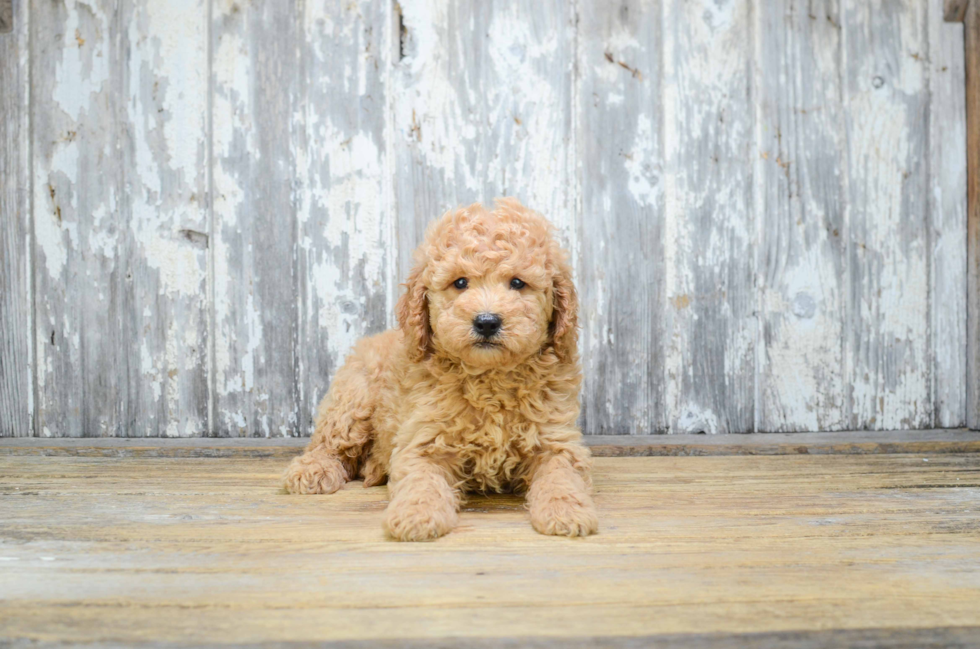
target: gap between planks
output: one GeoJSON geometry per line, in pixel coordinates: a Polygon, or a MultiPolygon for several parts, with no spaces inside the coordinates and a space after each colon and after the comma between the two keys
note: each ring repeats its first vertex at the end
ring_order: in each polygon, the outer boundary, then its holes
{"type": "MultiPolygon", "coordinates": [[[[980,432],[963,429],[940,429],[916,431],[863,431],[807,433],[766,433],[739,435],[698,435],[584,436],[595,457],[768,455],[844,455],[918,453],[980,453],[980,432]]],[[[165,457],[244,457],[251,458],[274,457],[289,458],[299,454],[308,443],[310,438],[0,438],[0,456],[165,457]]]]}
{"type": "MultiPolygon", "coordinates": [[[[555,636],[534,637],[530,636],[479,638],[460,636],[448,638],[344,640],[332,641],[294,641],[267,643],[245,643],[232,645],[242,649],[259,649],[265,647],[280,649],[596,649],[736,649],[744,647],[765,647],[769,649],[835,649],[839,647],[874,647],[881,649],[962,649],[978,647],[976,640],[980,635],[980,626],[889,629],[885,628],[806,630],[732,634],[726,633],[664,634],[637,636],[601,636],[578,638],[555,636]]],[[[39,642],[35,640],[16,640],[5,646],[11,649],[64,649],[65,644],[58,642],[39,642]]],[[[155,642],[138,645],[146,649],[187,649],[185,643],[155,642]]],[[[86,649],[119,649],[121,645],[114,642],[94,642],[81,645],[86,649]]]]}

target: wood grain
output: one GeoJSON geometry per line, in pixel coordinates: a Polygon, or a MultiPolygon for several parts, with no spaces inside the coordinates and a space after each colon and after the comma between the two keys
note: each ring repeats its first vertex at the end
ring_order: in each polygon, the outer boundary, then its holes
{"type": "Polygon", "coordinates": [[[926,65],[929,77],[930,98],[928,132],[929,152],[929,180],[927,209],[930,243],[930,330],[933,360],[932,399],[934,406],[934,427],[956,427],[966,425],[968,355],[962,352],[968,348],[968,304],[962,298],[967,289],[966,203],[967,187],[966,151],[965,81],[963,31],[961,26],[944,22],[937,3],[929,3],[928,8],[929,55],[926,65]]]}
{"type": "Polygon", "coordinates": [[[752,164],[757,156],[751,91],[752,73],[751,3],[738,0],[721,5],[710,0],[665,4],[663,28],[663,122],[665,166],[665,281],[668,302],[664,351],[666,402],[669,432],[698,433],[750,432],[755,430],[757,330],[754,249],[756,221],[752,200],[752,164]]]}
{"type": "Polygon", "coordinates": [[[666,315],[663,213],[665,208],[661,95],[661,6],[657,0],[621,3],[583,3],[579,5],[576,63],[578,74],[575,129],[580,178],[582,232],[578,271],[578,286],[582,303],[584,377],[582,415],[586,434],[620,433],[639,434],[669,428],[664,397],[664,320],[666,315]]]}
{"type": "Polygon", "coordinates": [[[297,247],[300,300],[299,342],[297,356],[301,419],[285,433],[306,436],[312,431],[312,417],[333,376],[358,338],[387,329],[394,281],[390,276],[394,256],[392,212],[388,199],[390,169],[386,139],[388,89],[387,74],[390,64],[390,3],[385,0],[348,1],[304,2],[299,33],[301,78],[297,89],[298,107],[292,119],[297,135],[297,247]]]}
{"type": "Polygon", "coordinates": [[[393,111],[394,203],[397,207],[398,281],[403,281],[412,265],[412,252],[420,241],[427,223],[452,207],[477,201],[489,203],[498,196],[515,196],[556,223],[576,256],[571,160],[572,47],[574,39],[574,19],[571,2],[527,0],[495,4],[471,0],[447,3],[436,0],[410,0],[398,3],[395,20],[400,27],[399,52],[392,73],[393,111]]]}
{"type": "Polygon", "coordinates": [[[512,194],[552,219],[572,254],[582,299],[585,432],[630,434],[980,427],[980,189],[967,173],[980,129],[965,125],[979,92],[965,62],[978,59],[974,2],[965,34],[941,19],[958,16],[968,3],[921,0],[738,0],[486,3],[433,0],[247,3],[236,0],[110,0],[18,3],[18,30],[1,38],[30,60],[4,55],[4,86],[21,84],[1,102],[20,122],[5,121],[0,190],[3,211],[0,388],[0,433],[57,436],[284,436],[308,434],[312,412],[354,339],[393,325],[393,306],[426,223],[457,204],[512,194]]]}
{"type": "Polygon", "coordinates": [[[968,185],[967,208],[968,291],[967,374],[967,425],[973,429],[980,429],[980,2],[971,2],[964,22],[967,118],[967,171],[968,185]]]}
{"type": "Polygon", "coordinates": [[[94,2],[87,5],[32,3],[32,68],[33,204],[37,251],[35,262],[38,405],[37,432],[44,435],[197,435],[207,428],[207,373],[206,236],[207,120],[207,5],[196,0],[181,2],[94,2]]]}
{"type": "Polygon", "coordinates": [[[214,322],[213,399],[214,421],[211,432],[218,435],[249,436],[289,435],[300,427],[300,392],[298,380],[298,341],[301,294],[297,268],[297,168],[295,140],[306,121],[295,119],[298,107],[300,26],[295,3],[242,3],[232,0],[217,0],[212,7],[212,95],[214,164],[213,173],[213,265],[212,269],[214,322]]]}
{"type": "Polygon", "coordinates": [[[980,455],[937,456],[638,458],[599,459],[596,464],[596,500],[603,526],[598,536],[573,541],[535,535],[518,497],[474,497],[464,506],[458,530],[432,544],[398,544],[384,540],[379,521],[388,494],[383,487],[364,489],[357,483],[330,497],[295,497],[278,492],[279,459],[182,460],[0,457],[0,506],[4,591],[0,617],[3,641],[87,642],[126,645],[396,640],[417,641],[436,638],[620,638],[683,634],[692,642],[707,634],[847,632],[905,630],[927,639],[928,629],[980,626],[979,530],[974,509],[980,483],[980,455]]]}
{"type": "Polygon", "coordinates": [[[208,145],[208,0],[131,0],[119,6],[113,29],[120,31],[120,68],[124,102],[115,118],[122,176],[113,190],[118,208],[127,217],[125,246],[131,250],[114,270],[125,298],[117,318],[126,324],[120,340],[106,338],[102,344],[130,354],[124,370],[107,365],[105,372],[118,372],[119,390],[135,406],[114,435],[197,436],[208,431],[208,357],[209,341],[208,259],[210,217],[207,197],[210,160],[208,145]]]}
{"type": "Polygon", "coordinates": [[[846,284],[844,169],[846,134],[840,127],[844,115],[841,100],[841,32],[838,2],[776,1],[761,3],[756,14],[758,77],[756,85],[756,182],[759,236],[757,264],[761,326],[758,355],[758,426],[761,431],[838,430],[848,427],[846,387],[843,369],[846,284]]]}
{"type": "Polygon", "coordinates": [[[934,416],[932,347],[929,332],[931,301],[929,290],[930,265],[927,253],[931,244],[926,213],[928,197],[928,143],[926,130],[928,110],[927,34],[924,2],[847,2],[843,12],[844,46],[844,118],[848,134],[847,219],[845,238],[847,253],[846,383],[849,387],[850,427],[886,429],[930,426],[934,416]]]}
{"type": "Polygon", "coordinates": [[[0,437],[33,435],[34,386],[31,277],[30,167],[29,64],[29,11],[20,6],[15,17],[10,2],[0,2],[0,13],[10,16],[9,29],[5,29],[0,15],[0,437]]]}
{"type": "Polygon", "coordinates": [[[109,198],[121,173],[112,118],[120,109],[119,33],[111,28],[111,8],[107,2],[95,2],[84,8],[34,1],[31,5],[32,32],[31,63],[32,84],[33,218],[36,246],[34,269],[38,400],[37,434],[48,436],[78,436],[122,433],[121,421],[128,422],[130,401],[118,393],[120,383],[126,383],[132,355],[125,323],[112,316],[112,306],[127,308],[125,288],[131,286],[129,268],[115,271],[124,219],[109,198]],[[84,233],[87,244],[83,252],[80,238],[84,233]],[[111,339],[112,347],[101,349],[111,339]],[[120,347],[128,347],[120,358],[120,347]]]}

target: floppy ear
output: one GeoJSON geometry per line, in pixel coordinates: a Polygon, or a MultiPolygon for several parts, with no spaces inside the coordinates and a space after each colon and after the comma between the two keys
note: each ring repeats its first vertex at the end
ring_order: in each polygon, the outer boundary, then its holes
{"type": "Polygon", "coordinates": [[[404,334],[409,351],[410,358],[416,362],[423,360],[431,350],[431,333],[426,288],[421,277],[425,267],[425,261],[417,264],[410,274],[405,284],[407,291],[399,299],[396,310],[399,325],[404,334]]]}
{"type": "Polygon", "coordinates": [[[553,303],[554,309],[551,323],[552,339],[555,351],[559,358],[564,361],[572,360],[577,353],[578,323],[578,301],[576,289],[572,281],[571,269],[567,263],[563,261],[558,264],[558,270],[553,281],[553,303]]]}

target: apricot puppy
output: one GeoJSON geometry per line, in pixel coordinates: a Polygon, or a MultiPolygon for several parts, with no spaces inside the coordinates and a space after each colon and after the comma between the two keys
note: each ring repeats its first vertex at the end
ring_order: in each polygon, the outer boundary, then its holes
{"type": "Polygon", "coordinates": [[[466,492],[525,492],[532,527],[544,535],[585,536],[598,530],[597,516],[591,494],[591,458],[577,426],[581,372],[577,349],[577,297],[566,256],[554,238],[548,222],[513,199],[499,199],[491,212],[478,204],[448,212],[429,227],[397,307],[399,328],[360,341],[335,377],[318,410],[313,437],[304,454],[291,462],[284,476],[285,489],[296,494],[329,494],[359,476],[367,487],[388,482],[390,501],[384,516],[384,528],[393,539],[408,541],[434,539],[455,527],[461,500],[466,492]]]}

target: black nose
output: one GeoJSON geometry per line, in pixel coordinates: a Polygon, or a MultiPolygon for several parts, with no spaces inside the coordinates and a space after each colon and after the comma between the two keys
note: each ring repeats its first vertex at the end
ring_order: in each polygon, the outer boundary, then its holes
{"type": "Polygon", "coordinates": [[[474,330],[481,336],[487,338],[494,336],[500,330],[502,323],[502,319],[499,315],[490,313],[481,313],[476,316],[473,321],[474,330]]]}

